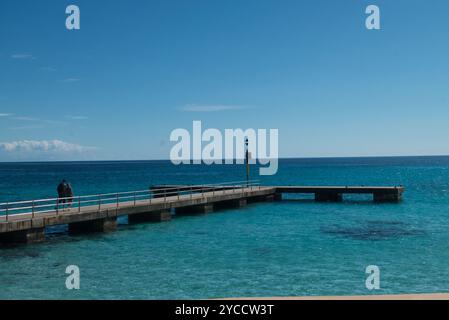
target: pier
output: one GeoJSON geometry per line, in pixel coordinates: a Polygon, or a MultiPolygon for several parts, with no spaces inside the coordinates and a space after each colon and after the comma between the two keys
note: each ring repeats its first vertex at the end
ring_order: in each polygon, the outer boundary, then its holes
{"type": "Polygon", "coordinates": [[[343,194],[372,194],[374,202],[397,202],[401,200],[404,189],[402,186],[385,187],[371,186],[276,186],[275,188],[277,193],[309,194],[313,194],[316,201],[343,201],[343,194]]]}
{"type": "Polygon", "coordinates": [[[170,185],[154,186],[147,190],[80,196],[69,198],[56,198],[4,203],[0,203],[0,243],[27,243],[44,241],[46,227],[58,225],[68,225],[68,233],[73,234],[114,231],[117,227],[117,216],[128,216],[128,223],[157,222],[169,221],[174,216],[205,214],[222,209],[243,207],[250,203],[282,200],[282,194],[313,194],[315,200],[320,202],[329,201],[336,202],[343,201],[343,194],[372,194],[374,202],[399,202],[405,189],[401,186],[386,187],[366,186],[264,186],[255,181],[244,181],[205,185],[170,185]],[[70,209],[60,201],[68,199],[71,203],[70,209]]]}

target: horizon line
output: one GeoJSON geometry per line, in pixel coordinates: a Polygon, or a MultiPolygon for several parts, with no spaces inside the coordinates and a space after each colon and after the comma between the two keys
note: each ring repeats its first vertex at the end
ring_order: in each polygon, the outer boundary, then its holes
{"type": "MultiPolygon", "coordinates": [[[[305,160],[326,159],[352,159],[375,158],[417,158],[440,157],[449,157],[449,154],[442,154],[438,155],[386,155],[376,156],[372,155],[368,156],[339,156],[305,157],[282,157],[276,158],[279,160],[294,160],[301,159],[305,160]]],[[[6,161],[0,160],[0,164],[11,163],[49,163],[72,162],[133,162],[156,161],[166,161],[171,162],[171,159],[117,159],[113,160],[109,159],[104,159],[98,160],[28,160],[6,161]]],[[[199,160],[203,161],[203,159],[187,159],[190,161],[199,160]]],[[[276,159],[274,158],[263,158],[265,160],[276,159]]],[[[245,159],[238,159],[234,158],[233,161],[241,160],[245,159]]],[[[222,161],[231,160],[223,158],[222,161]]],[[[203,162],[200,164],[204,164],[203,162]]]]}

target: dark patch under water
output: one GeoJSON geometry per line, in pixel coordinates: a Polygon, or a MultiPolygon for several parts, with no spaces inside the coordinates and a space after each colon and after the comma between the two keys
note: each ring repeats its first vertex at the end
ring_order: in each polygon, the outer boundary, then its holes
{"type": "Polygon", "coordinates": [[[0,251],[0,258],[7,260],[12,260],[14,259],[27,257],[30,258],[37,258],[41,255],[39,251],[32,249],[26,249],[25,246],[26,245],[20,244],[7,244],[9,245],[4,245],[0,246],[0,249],[5,249],[0,251]],[[17,251],[13,249],[24,247],[25,249],[25,250],[21,251],[17,251]],[[5,250],[7,249],[11,249],[9,250],[5,250]]]}
{"type": "Polygon", "coordinates": [[[396,239],[407,236],[417,236],[426,235],[424,230],[417,229],[408,224],[397,221],[376,221],[372,220],[361,223],[357,226],[342,226],[334,225],[321,228],[320,232],[327,234],[335,235],[355,240],[364,240],[371,241],[396,239]]]}
{"type": "Polygon", "coordinates": [[[209,232],[203,231],[194,231],[193,234],[198,235],[209,235],[209,232]]]}
{"type": "Polygon", "coordinates": [[[262,247],[260,248],[256,248],[252,250],[253,253],[257,255],[266,255],[270,253],[271,253],[272,250],[268,248],[262,247]]]}

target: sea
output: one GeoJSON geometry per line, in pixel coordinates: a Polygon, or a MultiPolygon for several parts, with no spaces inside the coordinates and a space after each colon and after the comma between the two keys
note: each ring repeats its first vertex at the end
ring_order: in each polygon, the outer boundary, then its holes
{"type": "MultiPolygon", "coordinates": [[[[46,241],[35,244],[0,247],[0,299],[200,299],[237,297],[356,295],[449,292],[449,156],[434,157],[381,157],[357,158],[280,159],[277,175],[260,177],[257,165],[250,168],[250,178],[264,185],[402,185],[406,189],[401,203],[373,203],[370,195],[349,195],[340,203],[316,203],[310,196],[286,195],[283,201],[251,204],[242,208],[219,211],[204,215],[175,217],[169,222],[128,225],[126,217],[120,218],[117,232],[72,236],[67,233],[67,225],[49,228],[46,241]],[[79,270],[80,289],[67,289],[67,266],[77,266],[79,270]],[[369,285],[373,275],[369,266],[377,266],[379,285],[375,288],[369,285]]],[[[81,162],[0,163],[0,202],[56,197],[56,186],[63,178],[71,183],[76,195],[83,195],[148,189],[151,185],[170,184],[208,184],[246,180],[246,170],[244,165],[174,165],[169,161],[99,161],[81,162]]]]}

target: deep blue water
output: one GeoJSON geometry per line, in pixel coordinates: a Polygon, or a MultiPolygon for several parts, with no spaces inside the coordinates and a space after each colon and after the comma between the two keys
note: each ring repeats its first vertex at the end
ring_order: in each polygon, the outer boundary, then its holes
{"type": "MultiPolygon", "coordinates": [[[[449,292],[449,157],[402,157],[390,158],[289,159],[281,161],[276,176],[257,177],[257,168],[252,168],[252,176],[265,184],[328,185],[403,185],[407,189],[400,204],[374,204],[365,196],[352,196],[342,203],[317,203],[292,197],[286,201],[251,205],[246,208],[216,212],[208,215],[176,218],[169,222],[128,226],[124,218],[117,232],[73,237],[66,234],[63,228],[56,228],[44,243],[0,249],[0,299],[23,298],[97,298],[175,298],[206,298],[248,296],[267,296],[449,292]],[[376,264],[381,270],[381,289],[374,292],[365,288],[365,267],[376,264]],[[81,272],[81,290],[65,289],[66,265],[78,265],[81,272]]],[[[166,161],[136,162],[0,163],[0,202],[38,198],[55,197],[56,184],[63,178],[71,181],[76,195],[146,189],[153,184],[178,183],[213,183],[245,179],[244,166],[199,166],[193,165],[175,166],[166,161]]]]}

